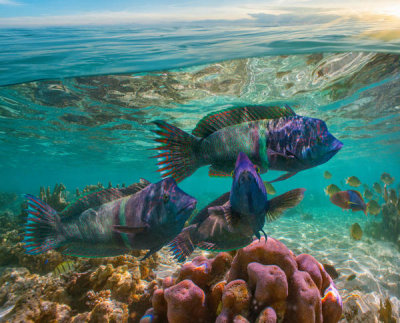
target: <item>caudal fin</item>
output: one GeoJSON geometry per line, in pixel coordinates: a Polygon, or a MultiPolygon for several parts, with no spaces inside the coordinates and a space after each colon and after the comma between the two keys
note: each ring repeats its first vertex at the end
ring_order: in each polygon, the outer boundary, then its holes
{"type": "Polygon", "coordinates": [[[195,248],[195,244],[192,239],[193,232],[196,230],[196,225],[191,225],[182,230],[180,234],[173,239],[168,245],[170,248],[170,250],[173,254],[174,259],[178,261],[178,262],[182,262],[193,252],[195,248]]]}
{"type": "Polygon", "coordinates": [[[26,195],[28,207],[26,210],[28,214],[27,221],[25,226],[24,247],[27,254],[33,255],[42,253],[48,250],[56,248],[58,246],[60,239],[57,228],[60,220],[57,212],[44,202],[32,195],[28,194],[26,195]]]}
{"type": "Polygon", "coordinates": [[[154,139],[157,142],[165,144],[154,149],[162,152],[153,158],[158,158],[158,164],[159,168],[158,170],[161,174],[163,178],[171,176],[178,182],[194,173],[199,166],[194,153],[194,149],[198,141],[196,137],[185,132],[178,128],[163,121],[155,121],[154,123],[161,129],[152,131],[162,137],[154,139]]]}
{"type": "Polygon", "coordinates": [[[304,196],[305,188],[299,188],[287,192],[269,200],[267,216],[267,221],[271,221],[275,220],[281,216],[286,209],[292,208],[296,206],[303,200],[304,196]]]}

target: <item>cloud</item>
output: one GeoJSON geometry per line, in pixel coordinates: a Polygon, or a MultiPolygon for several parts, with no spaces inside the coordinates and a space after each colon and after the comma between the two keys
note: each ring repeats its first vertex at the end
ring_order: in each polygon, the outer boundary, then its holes
{"type": "Polygon", "coordinates": [[[21,3],[11,0],[0,0],[0,5],[11,5],[13,6],[17,5],[21,5],[21,3]]]}

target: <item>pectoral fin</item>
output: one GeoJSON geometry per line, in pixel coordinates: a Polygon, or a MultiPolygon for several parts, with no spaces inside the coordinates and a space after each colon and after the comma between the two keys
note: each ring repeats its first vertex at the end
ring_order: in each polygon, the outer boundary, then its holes
{"type": "Polygon", "coordinates": [[[208,210],[209,215],[209,219],[214,219],[213,231],[215,227],[218,227],[220,231],[220,227],[225,226],[231,233],[233,230],[232,223],[233,219],[229,202],[222,206],[218,206],[210,207],[208,210]]]}
{"type": "Polygon", "coordinates": [[[272,183],[280,181],[285,180],[297,174],[297,172],[289,172],[285,174],[284,174],[273,180],[268,182],[269,183],[271,184],[272,183]]]}
{"type": "Polygon", "coordinates": [[[133,234],[141,233],[147,230],[147,227],[136,227],[117,225],[113,225],[113,231],[120,233],[133,234]]]}
{"type": "Polygon", "coordinates": [[[295,189],[287,192],[276,197],[268,201],[268,210],[266,215],[267,221],[271,222],[279,218],[283,213],[286,209],[292,208],[296,206],[301,202],[304,197],[304,193],[305,189],[300,187],[299,189],[295,189]]]}

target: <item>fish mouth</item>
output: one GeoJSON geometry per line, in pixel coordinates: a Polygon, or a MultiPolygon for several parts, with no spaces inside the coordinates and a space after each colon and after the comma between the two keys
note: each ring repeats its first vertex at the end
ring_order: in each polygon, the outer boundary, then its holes
{"type": "Polygon", "coordinates": [[[330,152],[331,153],[335,154],[336,153],[343,147],[343,143],[339,140],[336,140],[334,144],[332,146],[330,152]]]}
{"type": "Polygon", "coordinates": [[[185,205],[181,208],[177,214],[179,215],[183,213],[189,209],[190,209],[194,210],[197,204],[197,201],[194,201],[190,202],[185,205]]]}

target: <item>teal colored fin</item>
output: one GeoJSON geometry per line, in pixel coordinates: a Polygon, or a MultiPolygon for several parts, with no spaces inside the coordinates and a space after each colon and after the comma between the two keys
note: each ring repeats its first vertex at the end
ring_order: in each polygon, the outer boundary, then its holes
{"type": "Polygon", "coordinates": [[[147,230],[147,227],[134,227],[119,225],[113,225],[113,231],[120,233],[132,234],[141,233],[147,230]]]}
{"type": "Polygon", "coordinates": [[[221,129],[234,125],[246,122],[268,119],[274,119],[289,116],[296,116],[295,112],[287,105],[283,107],[273,106],[250,106],[230,108],[211,113],[202,119],[196,126],[192,133],[195,136],[205,138],[211,134],[221,129]]]}
{"type": "Polygon", "coordinates": [[[25,227],[25,233],[23,243],[27,254],[36,255],[55,248],[63,238],[58,229],[60,219],[56,211],[44,202],[32,195],[28,194],[24,196],[27,198],[27,204],[28,208],[26,210],[28,214],[27,221],[25,227]]]}
{"type": "Polygon", "coordinates": [[[270,222],[275,220],[279,218],[287,209],[292,208],[296,206],[303,200],[304,196],[305,188],[299,188],[287,192],[271,199],[268,202],[268,210],[266,214],[267,221],[270,222]]]}
{"type": "Polygon", "coordinates": [[[60,252],[65,255],[79,257],[90,258],[113,257],[127,253],[130,249],[115,246],[106,244],[99,244],[97,243],[93,245],[89,243],[76,243],[72,244],[66,244],[59,249],[60,252]]]}
{"type": "Polygon", "coordinates": [[[194,251],[195,247],[192,236],[193,233],[196,229],[196,225],[190,225],[181,231],[181,233],[172,240],[168,245],[173,255],[173,258],[179,262],[185,261],[188,256],[194,251]]]}
{"type": "Polygon", "coordinates": [[[199,139],[185,132],[178,128],[163,121],[155,121],[154,124],[158,126],[160,130],[154,130],[153,132],[160,136],[160,137],[153,140],[163,145],[153,149],[160,151],[160,153],[153,157],[158,159],[158,170],[161,174],[163,178],[170,176],[174,178],[177,183],[194,173],[198,167],[195,151],[195,147],[197,146],[199,139]]]}

